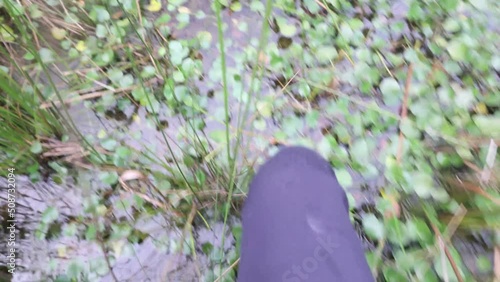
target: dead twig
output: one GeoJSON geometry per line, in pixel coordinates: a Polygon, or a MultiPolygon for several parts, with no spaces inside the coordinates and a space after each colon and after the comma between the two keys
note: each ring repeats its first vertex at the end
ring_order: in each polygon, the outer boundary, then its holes
{"type": "MultiPolygon", "coordinates": [[[[62,102],[65,104],[69,104],[75,102],[80,101],[97,98],[106,95],[120,93],[124,93],[128,92],[137,88],[139,86],[132,86],[128,87],[118,89],[99,91],[91,93],[85,94],[72,98],[67,99],[62,102]]],[[[52,107],[53,105],[58,106],[61,104],[60,101],[53,101],[49,102],[45,102],[41,104],[40,109],[46,109],[52,107]]],[[[148,86],[155,83],[160,79],[157,78],[153,78],[153,79],[148,81],[144,83],[144,86],[148,86]]]]}
{"type": "Polygon", "coordinates": [[[214,282],[218,282],[221,281],[222,278],[233,268],[239,263],[240,259],[239,257],[234,263],[233,263],[225,270],[224,271],[214,282]]]}
{"type": "Polygon", "coordinates": [[[497,153],[498,145],[495,143],[492,138],[489,145],[488,152],[486,158],[485,165],[482,172],[481,173],[481,183],[485,183],[489,182],[492,170],[493,170],[494,165],[497,153]]]}
{"type": "MultiPolygon", "coordinates": [[[[192,223],[197,212],[197,207],[195,203],[193,201],[191,210],[189,214],[186,222],[181,235],[181,242],[185,243],[184,242],[186,238],[186,233],[192,233],[192,223]]],[[[198,264],[196,264],[195,270],[196,270],[198,277],[202,277],[198,264]]],[[[195,262],[197,259],[196,251],[193,252],[194,258],[195,262]]],[[[180,248],[178,253],[182,253],[182,248],[180,248]]]]}
{"type": "Polygon", "coordinates": [[[500,246],[496,246],[494,250],[494,267],[495,281],[500,281],[500,246]]]}
{"type": "Polygon", "coordinates": [[[461,187],[466,190],[480,195],[495,203],[495,204],[500,205],[500,199],[494,197],[485,191],[478,185],[474,184],[474,183],[463,180],[457,178],[456,180],[454,179],[446,178],[445,180],[450,184],[452,185],[461,187]]]}
{"type": "Polygon", "coordinates": [[[126,182],[133,180],[140,180],[144,181],[149,184],[152,184],[148,180],[146,176],[137,170],[124,170],[121,174],[118,181],[125,191],[134,194],[138,196],[147,202],[148,202],[159,208],[163,209],[163,210],[172,212],[176,216],[181,217],[183,216],[180,212],[176,211],[163,203],[143,193],[136,191],[129,186],[126,182]]]}
{"type": "MultiPolygon", "coordinates": [[[[113,94],[116,92],[114,91],[107,90],[105,91],[100,91],[86,94],[78,96],[73,98],[67,99],[62,102],[65,104],[70,104],[74,102],[87,100],[96,98],[101,97],[108,94],[113,94]]],[[[45,109],[50,108],[53,104],[58,107],[61,103],[58,101],[53,101],[51,102],[46,102],[41,104],[40,109],[45,109]]],[[[122,89],[120,90],[127,91],[131,89],[129,89],[122,89]]]]}
{"type": "MultiPolygon", "coordinates": [[[[445,282],[449,282],[449,277],[448,273],[446,269],[446,259],[445,257],[441,255],[441,270],[443,274],[443,279],[445,282]]],[[[439,248],[441,252],[441,253],[445,252],[445,245],[441,237],[437,237],[439,248]]]]}
{"type": "Polygon", "coordinates": [[[446,228],[446,235],[449,239],[453,236],[456,231],[467,213],[467,209],[461,204],[459,208],[455,213],[449,222],[446,228]]]}
{"type": "MultiPolygon", "coordinates": [[[[103,241],[100,237],[99,239],[99,244],[104,255],[105,260],[110,273],[114,281],[116,282],[120,281],[117,278],[117,277],[114,272],[112,265],[110,261],[108,253],[103,241]]],[[[98,236],[101,237],[101,236],[102,235],[98,236]]]]}
{"type": "Polygon", "coordinates": [[[377,51],[377,54],[384,67],[388,73],[393,79],[394,77],[394,76],[390,70],[389,69],[385,61],[385,59],[379,51],[377,51]]]}
{"type": "Polygon", "coordinates": [[[315,0],[316,3],[323,8],[323,9],[328,10],[328,7],[324,4],[318,0],[315,0]]]}
{"type": "MultiPolygon", "coordinates": [[[[436,238],[439,243],[440,247],[444,252],[447,258],[451,265],[456,277],[459,282],[464,282],[457,265],[448,248],[444,242],[442,235],[438,228],[433,224],[431,222],[431,226],[437,238],[436,238]]],[[[443,273],[447,273],[445,269],[443,273]]]]}
{"type": "Polygon", "coordinates": [[[142,25],[142,17],[140,3],[139,5],[139,0],[136,0],[135,2],[138,13],[138,20],[141,27],[142,25]]]}
{"type": "Polygon", "coordinates": [[[399,122],[399,137],[398,146],[397,157],[396,159],[398,164],[400,164],[402,156],[403,150],[404,136],[401,127],[402,122],[407,118],[407,113],[409,94],[410,87],[413,74],[413,64],[410,64],[409,68],[408,69],[408,74],[406,79],[404,95],[403,103],[401,113],[401,118],[399,122]]]}

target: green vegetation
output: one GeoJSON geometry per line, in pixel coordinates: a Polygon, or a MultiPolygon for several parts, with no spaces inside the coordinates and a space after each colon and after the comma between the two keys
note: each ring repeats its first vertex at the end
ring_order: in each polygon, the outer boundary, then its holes
{"type": "Polygon", "coordinates": [[[38,169],[38,161],[37,156],[42,150],[41,143],[33,137],[40,136],[49,136],[60,135],[61,129],[61,125],[58,121],[55,113],[38,110],[38,101],[36,93],[31,93],[23,92],[24,90],[2,70],[2,78],[0,87],[3,93],[0,111],[2,118],[1,117],[0,133],[2,137],[0,139],[0,146],[2,153],[0,156],[2,172],[3,176],[7,175],[7,169],[11,167],[18,166],[24,168],[20,173],[36,172],[38,169]]]}
{"type": "MultiPolygon", "coordinates": [[[[204,244],[202,249],[209,259],[208,271],[197,273],[207,281],[234,281],[241,230],[236,220],[250,179],[259,163],[277,150],[275,144],[299,144],[312,147],[328,159],[350,198],[353,219],[366,241],[369,264],[380,281],[490,281],[500,263],[491,259],[494,248],[500,253],[500,202],[498,154],[496,147],[500,140],[500,37],[499,32],[500,4],[493,0],[399,1],[292,0],[214,1],[160,0],[60,1],[53,0],[24,2],[4,0],[0,2],[0,158],[3,175],[9,166],[39,182],[46,175],[63,186],[70,179],[76,179],[78,189],[85,191],[77,214],[63,216],[57,206],[49,206],[41,215],[36,234],[40,241],[68,236],[95,243],[103,251],[91,264],[71,259],[66,268],[42,274],[49,281],[91,281],[108,274],[120,281],[111,269],[118,259],[129,254],[131,246],[152,237],[162,249],[198,256],[195,229],[223,222],[222,246],[204,244]],[[158,238],[140,228],[140,223],[163,215],[180,230],[178,238],[158,238]],[[483,252],[468,254],[460,248],[471,243],[471,237],[489,238],[483,252]],[[76,108],[96,116],[104,123],[95,123],[89,130],[80,124],[76,108]],[[235,239],[235,246],[224,250],[225,238],[235,239]]],[[[62,260],[53,257],[53,266],[62,260]]]]}

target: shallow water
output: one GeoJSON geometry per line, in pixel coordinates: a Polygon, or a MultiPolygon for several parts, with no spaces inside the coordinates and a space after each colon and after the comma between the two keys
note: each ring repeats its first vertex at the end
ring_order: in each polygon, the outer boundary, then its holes
{"type": "MultiPolygon", "coordinates": [[[[17,262],[17,271],[12,281],[28,282],[35,281],[46,281],[46,276],[55,273],[64,273],[70,264],[75,259],[83,265],[92,265],[94,260],[99,260],[102,264],[102,250],[99,245],[75,236],[62,235],[61,237],[42,240],[36,238],[34,232],[42,218],[43,211],[50,206],[56,206],[59,212],[58,220],[53,224],[54,228],[85,214],[83,203],[88,200],[94,192],[87,189],[95,189],[95,183],[88,188],[69,180],[62,186],[50,181],[34,184],[26,177],[21,176],[16,179],[18,198],[16,210],[17,232],[16,247],[20,258],[17,262]]],[[[207,270],[208,258],[200,251],[195,259],[185,253],[172,252],[174,238],[179,238],[181,231],[170,225],[167,218],[158,216],[141,221],[136,224],[137,229],[150,235],[140,244],[135,244],[122,249],[125,255],[118,259],[113,269],[115,274],[119,281],[198,281],[198,273],[204,274],[207,270]]],[[[196,249],[201,249],[203,244],[209,243],[216,247],[221,247],[222,223],[216,223],[209,229],[201,227],[194,230],[197,237],[196,244],[196,249]]],[[[233,236],[227,235],[225,241],[225,251],[229,250],[234,244],[233,236]]],[[[99,281],[115,281],[111,274],[103,276],[99,281]]],[[[6,246],[5,230],[2,230],[0,244],[6,246]]],[[[6,262],[6,252],[1,252],[0,261],[6,262]]],[[[0,178],[0,186],[4,187],[7,183],[5,179],[0,178]]],[[[5,217],[2,212],[2,226],[6,226],[5,217]]],[[[239,224],[234,219],[232,224],[239,224]]],[[[6,207],[1,205],[2,210],[6,207]]]]}

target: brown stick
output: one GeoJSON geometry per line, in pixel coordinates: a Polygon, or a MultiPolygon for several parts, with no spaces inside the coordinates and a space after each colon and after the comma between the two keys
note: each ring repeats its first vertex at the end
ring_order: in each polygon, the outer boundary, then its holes
{"type": "Polygon", "coordinates": [[[500,246],[496,246],[494,250],[494,271],[495,277],[497,280],[495,281],[499,281],[500,279],[500,246]]]}
{"type": "MultiPolygon", "coordinates": [[[[131,86],[112,90],[107,90],[99,91],[91,93],[84,94],[71,98],[62,101],[65,104],[69,104],[75,102],[91,99],[97,98],[105,95],[109,95],[119,93],[119,94],[128,92],[137,88],[139,86],[131,86]]],[[[57,100],[49,102],[45,102],[40,105],[40,109],[44,109],[52,107],[52,105],[59,106],[61,103],[57,100]]],[[[158,81],[157,77],[145,82],[143,86],[149,86],[158,81]]]]}
{"type": "Polygon", "coordinates": [[[451,184],[457,186],[459,186],[466,190],[480,195],[484,197],[498,205],[500,205],[500,199],[497,198],[491,195],[487,192],[483,190],[480,186],[468,181],[462,180],[457,180],[449,178],[447,178],[446,181],[451,184]]]}
{"type": "Polygon", "coordinates": [[[439,241],[443,243],[442,245],[446,255],[459,282],[464,282],[463,278],[461,277],[460,272],[457,266],[455,261],[451,255],[445,243],[444,245],[444,241],[440,232],[437,227],[433,224],[431,222],[431,226],[438,240],[439,241]]]}
{"type": "Polygon", "coordinates": [[[222,278],[232,269],[239,263],[240,259],[239,257],[238,259],[229,266],[214,282],[218,282],[221,281],[222,278]]]}
{"type": "Polygon", "coordinates": [[[400,164],[402,156],[403,150],[403,146],[404,138],[403,134],[401,130],[401,124],[403,120],[407,118],[407,111],[409,95],[409,91],[410,89],[413,72],[413,64],[410,64],[409,68],[408,69],[408,74],[406,79],[404,95],[403,103],[401,113],[401,118],[399,124],[399,139],[398,144],[397,159],[396,159],[398,164],[400,164]]]}

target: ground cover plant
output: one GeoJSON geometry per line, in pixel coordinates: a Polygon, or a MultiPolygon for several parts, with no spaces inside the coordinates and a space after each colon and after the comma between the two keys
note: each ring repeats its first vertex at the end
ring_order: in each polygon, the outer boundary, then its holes
{"type": "Polygon", "coordinates": [[[282,145],[298,144],[314,148],[328,159],[349,196],[352,219],[364,240],[369,265],[379,281],[489,281],[500,279],[499,192],[497,150],[500,138],[499,33],[500,4],[492,0],[401,1],[381,0],[349,1],[344,0],[262,1],[113,0],[107,1],[0,0],[0,121],[0,156],[3,176],[11,166],[33,183],[50,183],[79,196],[71,211],[55,200],[32,212],[28,230],[38,241],[55,242],[43,268],[21,260],[22,274],[14,278],[20,281],[30,276],[43,281],[122,281],[132,279],[119,270],[121,258],[130,258],[152,281],[233,281],[237,278],[238,244],[241,233],[238,215],[250,180],[258,165],[282,145]],[[174,271],[159,269],[160,274],[152,277],[135,252],[152,239],[157,252],[183,254],[197,265],[191,273],[172,277],[174,271]],[[81,258],[64,242],[68,237],[95,247],[81,258]],[[172,233],[160,235],[144,226],[161,220],[172,233]],[[201,243],[200,235],[202,227],[219,236],[219,240],[201,243]]]}

